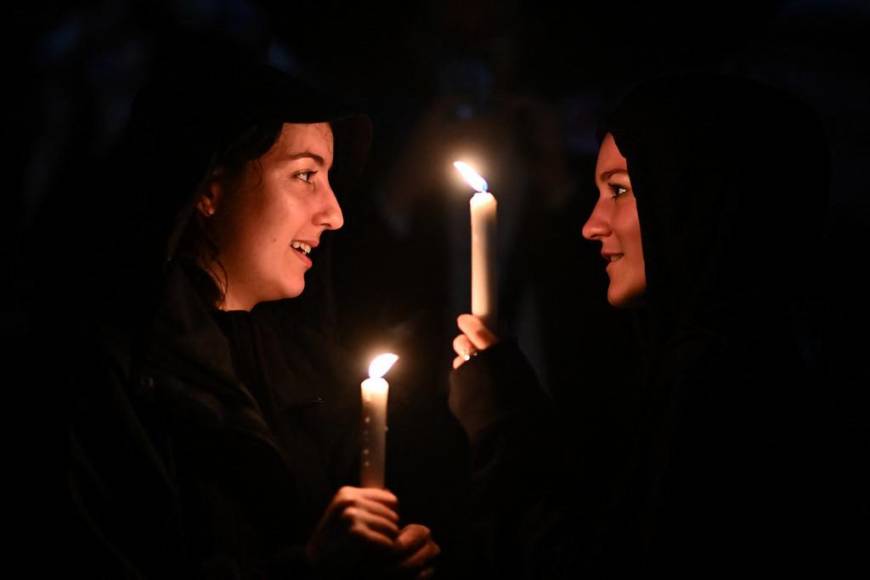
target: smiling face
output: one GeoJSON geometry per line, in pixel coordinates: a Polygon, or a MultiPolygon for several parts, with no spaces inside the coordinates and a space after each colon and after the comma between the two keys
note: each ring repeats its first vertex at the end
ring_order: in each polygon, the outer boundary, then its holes
{"type": "Polygon", "coordinates": [[[285,124],[278,138],[269,150],[258,159],[247,163],[240,177],[233,181],[217,176],[209,185],[208,190],[200,199],[197,208],[208,220],[218,251],[216,260],[205,265],[214,276],[225,283],[225,298],[221,308],[225,310],[250,310],[260,302],[300,296],[305,286],[304,274],[312,265],[311,252],[319,243],[322,232],[340,228],[343,223],[342,212],[329,183],[328,173],[333,161],[333,134],[328,123],[306,124],[285,124]]]}
{"type": "Polygon", "coordinates": [[[606,268],[610,281],[608,289],[608,302],[614,306],[624,307],[636,304],[646,290],[646,278],[639,220],[636,203],[627,169],[627,163],[617,147],[612,135],[607,133],[600,148],[595,173],[595,179],[599,194],[597,202],[582,230],[585,239],[602,242],[601,253],[607,263],[606,268]]]}

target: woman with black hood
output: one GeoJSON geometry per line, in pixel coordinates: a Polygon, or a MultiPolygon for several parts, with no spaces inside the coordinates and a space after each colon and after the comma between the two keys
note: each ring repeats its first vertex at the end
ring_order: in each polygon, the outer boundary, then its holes
{"type": "MultiPolygon", "coordinates": [[[[827,198],[828,160],[823,131],[810,110],[785,93],[748,80],[704,75],[687,75],[648,81],[631,92],[607,119],[594,176],[600,196],[582,230],[584,238],[600,243],[609,281],[607,299],[615,307],[635,309],[645,356],[640,411],[634,418],[631,449],[607,499],[580,498],[574,490],[591,488],[565,478],[579,458],[561,456],[571,440],[570,409],[554,427],[556,412],[510,341],[501,341],[472,315],[460,315],[450,402],[473,444],[482,521],[487,521],[495,569],[522,568],[528,577],[574,577],[579,571],[693,573],[804,570],[815,564],[830,570],[842,564],[843,519],[833,506],[837,469],[825,459],[831,439],[826,386],[811,329],[810,309],[827,198]]],[[[583,384],[583,369],[578,369],[578,390],[599,387],[583,384]]]]}
{"type": "Polygon", "coordinates": [[[69,534],[64,537],[72,569],[91,577],[220,578],[428,576],[439,549],[425,525],[400,523],[397,499],[389,490],[357,488],[359,384],[332,352],[326,234],[341,227],[344,219],[334,191],[346,188],[360,168],[370,140],[370,122],[302,82],[268,66],[215,58],[212,65],[175,66],[159,74],[136,98],[124,140],[104,175],[103,197],[75,196],[76,213],[56,217],[76,230],[64,242],[69,256],[80,242],[86,260],[77,266],[68,297],[78,308],[58,314],[78,329],[55,348],[56,384],[69,400],[69,459],[64,469],[71,513],[69,534]],[[300,296],[307,285],[310,298],[303,303],[300,296]]]}

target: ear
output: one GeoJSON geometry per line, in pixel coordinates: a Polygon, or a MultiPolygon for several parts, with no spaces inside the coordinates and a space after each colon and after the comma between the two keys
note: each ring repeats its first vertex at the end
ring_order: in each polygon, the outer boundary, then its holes
{"type": "Polygon", "coordinates": [[[212,217],[218,209],[224,193],[224,186],[222,178],[223,171],[219,169],[214,171],[199,198],[196,205],[198,211],[205,217],[212,217]]]}

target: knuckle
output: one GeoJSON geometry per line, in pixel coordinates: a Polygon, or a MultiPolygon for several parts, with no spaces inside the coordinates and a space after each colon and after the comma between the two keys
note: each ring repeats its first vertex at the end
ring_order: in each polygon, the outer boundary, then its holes
{"type": "Polygon", "coordinates": [[[341,518],[345,521],[349,523],[353,523],[357,521],[359,516],[358,509],[352,506],[346,508],[342,511],[341,518]]]}

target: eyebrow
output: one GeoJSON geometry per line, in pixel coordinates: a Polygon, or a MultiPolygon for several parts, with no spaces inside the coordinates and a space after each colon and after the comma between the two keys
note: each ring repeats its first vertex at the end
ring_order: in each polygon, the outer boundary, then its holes
{"type": "Polygon", "coordinates": [[[627,176],[628,174],[627,170],[623,169],[613,169],[601,173],[599,176],[599,181],[605,181],[609,178],[613,176],[613,175],[622,174],[627,176]]]}
{"type": "Polygon", "coordinates": [[[316,154],[309,151],[305,151],[297,153],[291,154],[283,156],[283,160],[288,161],[292,161],[297,160],[303,158],[308,158],[312,159],[321,166],[325,166],[325,159],[321,156],[316,154]]]}

